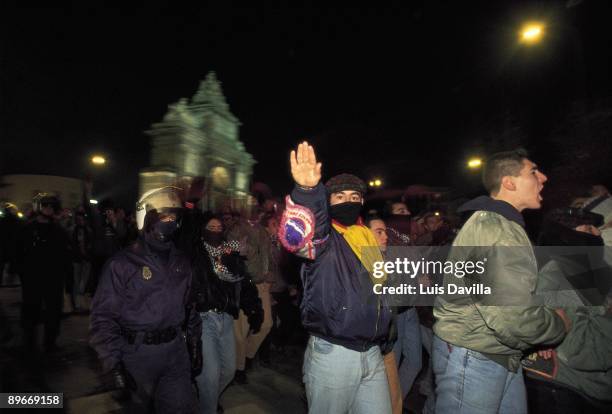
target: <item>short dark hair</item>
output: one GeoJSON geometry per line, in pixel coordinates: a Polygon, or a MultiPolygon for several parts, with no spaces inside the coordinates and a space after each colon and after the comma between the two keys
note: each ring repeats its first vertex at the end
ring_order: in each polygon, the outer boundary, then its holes
{"type": "Polygon", "coordinates": [[[505,176],[518,176],[523,166],[523,160],[528,159],[528,152],[522,148],[520,148],[510,151],[499,152],[492,155],[486,162],[483,170],[482,179],[483,184],[488,193],[494,195],[499,191],[502,179],[505,176]]]}
{"type": "Polygon", "coordinates": [[[200,224],[202,228],[205,228],[208,223],[212,220],[214,219],[219,221],[222,225],[223,230],[225,230],[225,226],[224,224],[221,216],[211,211],[206,211],[202,214],[200,224]]]}
{"type": "Polygon", "coordinates": [[[384,219],[380,216],[376,214],[371,214],[366,217],[364,224],[368,227],[370,227],[370,223],[375,220],[379,220],[384,222],[384,219]]]}

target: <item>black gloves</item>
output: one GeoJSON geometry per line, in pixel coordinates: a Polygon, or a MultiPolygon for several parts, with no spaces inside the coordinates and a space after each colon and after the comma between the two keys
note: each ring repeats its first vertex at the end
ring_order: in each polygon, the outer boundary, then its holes
{"type": "Polygon", "coordinates": [[[126,370],[124,364],[120,361],[110,372],[112,382],[113,390],[112,394],[113,398],[119,401],[124,401],[130,398],[131,391],[135,391],[137,387],[135,382],[133,378],[130,373],[126,370]]]}
{"type": "Polygon", "coordinates": [[[260,307],[260,309],[255,311],[247,315],[248,322],[252,333],[256,334],[260,331],[263,320],[264,318],[263,311],[260,307]]]}
{"type": "Polygon", "coordinates": [[[240,303],[240,307],[247,317],[252,333],[259,333],[263,320],[263,310],[262,303],[258,295],[258,291],[255,285],[251,282],[249,278],[245,277],[241,284],[240,303]]]}
{"type": "Polygon", "coordinates": [[[187,342],[188,350],[190,358],[191,364],[191,377],[195,378],[200,375],[203,365],[203,357],[202,342],[200,338],[189,338],[187,342]]]}

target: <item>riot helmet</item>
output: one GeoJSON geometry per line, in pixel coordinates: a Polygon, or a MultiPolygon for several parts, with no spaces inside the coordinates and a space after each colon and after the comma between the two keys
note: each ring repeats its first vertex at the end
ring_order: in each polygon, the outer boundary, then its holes
{"type": "Polygon", "coordinates": [[[178,229],[180,224],[182,205],[181,197],[182,189],[171,186],[167,186],[146,191],[142,196],[136,205],[136,216],[137,226],[140,231],[158,241],[164,243],[170,241],[178,229]]]}
{"type": "Polygon", "coordinates": [[[54,214],[58,214],[61,210],[61,203],[59,199],[56,195],[48,193],[39,193],[34,197],[33,202],[33,209],[36,213],[45,215],[44,211],[46,207],[52,208],[54,214]]]}

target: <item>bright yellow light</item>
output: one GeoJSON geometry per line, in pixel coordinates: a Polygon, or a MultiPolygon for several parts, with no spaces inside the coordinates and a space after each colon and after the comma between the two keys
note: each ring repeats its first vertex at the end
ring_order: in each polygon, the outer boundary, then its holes
{"type": "Polygon", "coordinates": [[[376,186],[380,186],[382,185],[382,181],[380,179],[376,179],[375,181],[374,179],[374,185],[376,186]]]}
{"type": "Polygon", "coordinates": [[[440,214],[437,210],[436,212],[434,212],[435,217],[436,216],[440,216],[440,214]]]}
{"type": "Polygon", "coordinates": [[[528,23],[521,29],[520,36],[522,42],[530,44],[536,43],[540,41],[543,35],[544,30],[544,26],[539,23],[528,23]]]}
{"type": "Polygon", "coordinates": [[[23,218],[24,216],[22,212],[18,212],[17,215],[19,218],[23,218]]]}
{"type": "Polygon", "coordinates": [[[101,165],[105,164],[106,161],[104,157],[98,155],[92,157],[91,160],[92,163],[97,165],[101,165]]]}
{"type": "Polygon", "coordinates": [[[468,168],[473,169],[477,169],[481,167],[482,165],[482,160],[479,158],[471,158],[468,162],[468,168]]]}
{"type": "Polygon", "coordinates": [[[369,184],[370,187],[373,187],[375,185],[374,181],[370,181],[369,184]]]}

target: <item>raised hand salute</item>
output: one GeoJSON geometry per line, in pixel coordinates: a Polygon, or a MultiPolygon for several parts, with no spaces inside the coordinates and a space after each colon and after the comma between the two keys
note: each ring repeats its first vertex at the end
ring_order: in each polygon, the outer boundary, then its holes
{"type": "Polygon", "coordinates": [[[317,161],[314,148],[305,141],[299,144],[297,150],[292,150],[290,154],[291,173],[296,184],[303,187],[315,187],[321,179],[321,172],[322,164],[317,161]]]}

